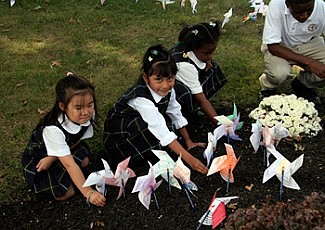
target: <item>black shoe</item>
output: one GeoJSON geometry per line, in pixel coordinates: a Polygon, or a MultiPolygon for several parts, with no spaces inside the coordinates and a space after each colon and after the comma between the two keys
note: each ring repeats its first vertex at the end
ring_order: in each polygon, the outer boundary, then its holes
{"type": "Polygon", "coordinates": [[[320,105],[322,104],[321,100],[318,96],[315,88],[308,88],[301,83],[296,77],[291,83],[292,88],[295,93],[297,96],[298,97],[302,97],[309,101],[314,103],[316,105],[320,105]]]}
{"type": "Polygon", "coordinates": [[[263,100],[265,98],[276,94],[276,89],[272,89],[268,90],[260,90],[258,95],[260,100],[263,100]]]}

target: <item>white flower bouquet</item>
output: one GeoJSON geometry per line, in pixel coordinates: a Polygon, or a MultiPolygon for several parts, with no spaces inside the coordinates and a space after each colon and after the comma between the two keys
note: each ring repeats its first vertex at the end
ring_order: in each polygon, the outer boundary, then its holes
{"type": "Polygon", "coordinates": [[[315,108],[313,103],[308,101],[300,97],[298,99],[296,95],[292,94],[293,95],[274,95],[263,99],[260,103],[258,107],[251,111],[249,117],[259,121],[264,126],[271,127],[275,125],[279,122],[281,122],[283,127],[287,128],[290,132],[290,136],[294,138],[299,139],[303,136],[310,136],[308,137],[316,136],[322,128],[320,124],[321,119],[318,116],[318,112],[315,108]]]}

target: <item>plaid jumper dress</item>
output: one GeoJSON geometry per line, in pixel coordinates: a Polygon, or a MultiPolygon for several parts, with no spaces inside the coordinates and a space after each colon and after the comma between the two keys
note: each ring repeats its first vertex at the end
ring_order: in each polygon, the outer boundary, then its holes
{"type": "Polygon", "coordinates": [[[152,153],[151,149],[162,149],[168,152],[170,152],[169,148],[161,146],[159,140],[152,134],[148,128],[148,124],[144,121],[139,112],[135,110],[127,104],[128,101],[137,97],[143,97],[152,101],[164,117],[169,130],[175,131],[170,118],[166,113],[171,94],[170,92],[166,97],[162,98],[160,102],[156,103],[150,92],[146,84],[142,79],[136,85],[130,88],[127,92],[123,94],[109,111],[104,126],[104,132],[103,139],[105,147],[104,159],[108,161],[111,167],[114,169],[118,163],[130,156],[131,156],[130,165],[137,166],[142,166],[147,165],[147,160],[153,164],[160,160],[152,153]]]}
{"type": "MultiPolygon", "coordinates": [[[[211,98],[215,93],[227,83],[227,80],[220,67],[215,61],[211,60],[212,66],[207,72],[205,69],[201,69],[189,58],[185,55],[183,43],[177,43],[177,45],[171,49],[171,53],[176,63],[183,62],[187,62],[195,66],[199,74],[199,80],[202,87],[203,92],[207,99],[211,98]]],[[[178,80],[177,79],[174,87],[176,94],[176,99],[180,104],[182,108],[182,113],[189,121],[193,116],[195,117],[198,105],[194,98],[193,98],[190,90],[185,84],[178,80]]]]}
{"type": "MultiPolygon", "coordinates": [[[[45,144],[42,136],[44,125],[33,130],[29,141],[23,153],[21,161],[24,175],[29,187],[32,188],[35,193],[41,194],[48,198],[62,197],[73,183],[68,173],[59,160],[54,161],[48,170],[46,171],[37,172],[36,166],[41,159],[48,156],[45,144]]],[[[80,166],[85,157],[90,155],[90,151],[88,146],[85,142],[81,141],[70,151],[76,163],[80,166]]],[[[61,129],[65,135],[66,141],[69,147],[70,147],[77,143],[85,133],[89,126],[82,126],[81,130],[76,134],[69,134],[58,122],[55,126],[61,129]]]]}

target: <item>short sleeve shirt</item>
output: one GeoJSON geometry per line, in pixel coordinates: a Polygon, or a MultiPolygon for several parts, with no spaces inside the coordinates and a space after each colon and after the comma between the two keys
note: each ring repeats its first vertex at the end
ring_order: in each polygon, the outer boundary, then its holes
{"type": "MultiPolygon", "coordinates": [[[[190,89],[191,93],[191,94],[195,94],[202,93],[203,91],[202,87],[199,80],[199,75],[198,71],[194,65],[188,62],[181,62],[177,63],[177,65],[178,70],[176,75],[176,79],[180,81],[184,84],[190,89]]],[[[206,67],[206,63],[200,61],[195,55],[192,51],[187,53],[188,57],[201,69],[207,68],[206,67]]]]}
{"type": "Polygon", "coordinates": [[[309,41],[314,37],[320,36],[325,33],[325,4],[323,0],[315,0],[314,8],[312,13],[306,21],[302,23],[298,22],[291,14],[285,3],[285,0],[271,0],[267,10],[265,24],[263,34],[263,44],[274,44],[279,43],[291,48],[297,45],[305,43],[309,41]]]}
{"type": "MultiPolygon", "coordinates": [[[[46,126],[43,131],[43,138],[47,151],[48,156],[52,156],[61,157],[66,156],[71,154],[70,149],[68,145],[65,140],[65,135],[61,129],[58,127],[53,125],[51,126],[46,126]]],[[[82,126],[89,126],[89,127],[84,134],[81,139],[84,139],[89,138],[93,136],[93,127],[89,121],[84,124],[78,125],[69,120],[67,116],[65,116],[65,120],[62,124],[63,119],[63,115],[58,116],[58,121],[66,131],[72,134],[76,134],[77,133],[81,130],[82,126]]]]}

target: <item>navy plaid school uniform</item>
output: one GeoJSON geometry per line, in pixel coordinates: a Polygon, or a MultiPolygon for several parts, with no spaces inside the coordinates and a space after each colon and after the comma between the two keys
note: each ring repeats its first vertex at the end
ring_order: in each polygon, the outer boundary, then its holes
{"type": "MultiPolygon", "coordinates": [[[[44,127],[35,128],[32,133],[29,141],[23,153],[21,161],[24,175],[29,187],[33,189],[35,193],[43,194],[45,197],[52,198],[62,197],[73,183],[67,171],[59,160],[54,161],[48,170],[39,172],[37,172],[36,167],[37,163],[44,157],[48,156],[45,144],[42,135],[44,127]]],[[[90,150],[88,146],[85,142],[81,141],[70,150],[76,163],[80,166],[85,157],[90,156],[90,150]]],[[[79,141],[89,127],[83,126],[77,134],[70,134],[59,124],[55,125],[62,130],[65,135],[66,142],[70,148],[79,141]]]]}
{"type": "Polygon", "coordinates": [[[158,139],[152,134],[148,128],[148,124],[141,117],[140,113],[127,104],[128,101],[137,97],[143,97],[152,101],[164,117],[167,125],[169,129],[175,131],[170,118],[166,113],[171,94],[170,93],[160,101],[156,103],[144,81],[140,81],[138,84],[132,87],[125,93],[119,99],[109,111],[104,126],[104,132],[103,139],[105,147],[105,151],[104,158],[109,162],[110,166],[114,169],[118,163],[130,156],[131,156],[130,165],[137,166],[147,165],[147,160],[153,164],[160,160],[152,153],[151,149],[163,149],[169,152],[168,148],[162,147],[158,139]]]}
{"type": "MultiPolygon", "coordinates": [[[[194,65],[198,71],[199,75],[199,80],[202,87],[204,93],[207,99],[211,98],[211,97],[228,82],[220,67],[215,61],[211,61],[212,67],[208,71],[200,69],[191,59],[186,56],[184,51],[184,47],[182,43],[178,43],[176,46],[171,49],[171,53],[176,63],[181,62],[188,62],[194,65]]],[[[174,87],[176,94],[177,101],[181,104],[183,116],[187,117],[187,115],[194,115],[196,110],[198,106],[197,102],[193,98],[190,89],[186,85],[181,82],[177,80],[174,87]]]]}

